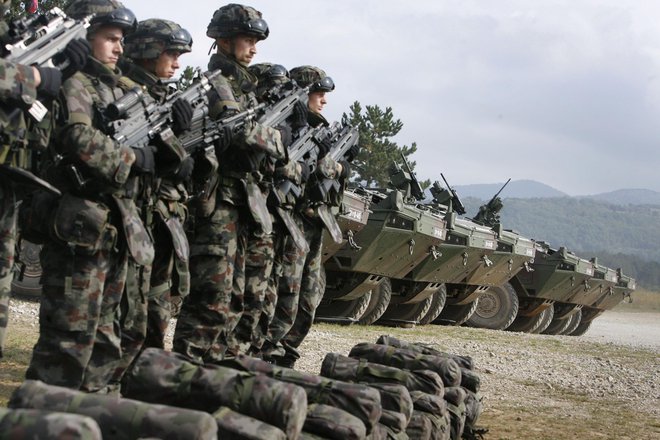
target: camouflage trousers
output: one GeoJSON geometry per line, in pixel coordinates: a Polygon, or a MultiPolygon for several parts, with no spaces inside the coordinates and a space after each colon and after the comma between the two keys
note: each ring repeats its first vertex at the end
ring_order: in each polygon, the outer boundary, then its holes
{"type": "Polygon", "coordinates": [[[0,178],[0,359],[3,355],[6,330],[8,324],[11,283],[13,276],[12,270],[14,263],[14,257],[16,242],[16,196],[10,185],[0,178]]]}
{"type": "Polygon", "coordinates": [[[121,349],[118,318],[119,308],[127,275],[128,250],[124,238],[121,234],[115,244],[105,243],[100,250],[91,252],[78,246],[72,247],[63,242],[49,241],[44,244],[40,257],[43,270],[42,277],[43,290],[40,308],[40,336],[34,348],[31,361],[26,374],[27,379],[40,380],[49,384],[87,391],[99,391],[107,387],[121,359],[121,349]]]}
{"type": "MultiPolygon", "coordinates": [[[[238,274],[235,279],[244,280],[243,297],[243,312],[233,331],[230,335],[228,353],[235,356],[240,353],[247,354],[253,346],[261,346],[265,337],[265,333],[261,319],[267,296],[271,302],[273,296],[268,294],[271,287],[270,282],[273,267],[274,253],[274,239],[273,234],[266,234],[258,228],[250,228],[247,240],[244,270],[244,274],[238,274]]],[[[240,289],[240,284],[235,288],[240,289]]]]}
{"type": "Polygon", "coordinates": [[[229,337],[236,326],[243,311],[243,291],[245,284],[245,261],[248,228],[246,226],[252,219],[246,207],[238,207],[219,200],[215,209],[209,217],[196,219],[195,229],[190,239],[190,294],[184,299],[178,319],[173,342],[173,350],[193,360],[204,362],[217,362],[223,358],[229,345],[229,337]]]}
{"type": "MultiPolygon", "coordinates": [[[[271,279],[272,290],[276,292],[275,302],[272,311],[267,309],[264,313],[272,313],[272,316],[263,316],[269,321],[267,335],[261,351],[266,358],[272,357],[276,352],[280,342],[293,326],[298,309],[299,298],[302,276],[307,254],[298,248],[284,226],[280,225],[273,275],[271,279]]],[[[299,214],[293,214],[292,216],[297,226],[304,232],[304,221],[299,214]]]]}
{"type": "Polygon", "coordinates": [[[3,438],[19,440],[40,439],[98,440],[102,439],[101,431],[97,423],[91,418],[83,415],[32,409],[14,409],[0,408],[0,432],[3,438]]]}
{"type": "Polygon", "coordinates": [[[189,282],[188,254],[187,239],[182,225],[184,220],[173,216],[166,220],[156,213],[151,231],[154,240],[155,256],[151,276],[151,285],[148,295],[148,308],[145,347],[150,347],[164,349],[164,340],[172,314],[171,302],[174,298],[179,301],[188,295],[190,287],[189,282]],[[172,238],[176,232],[177,239],[172,238]]]}
{"type": "Polygon", "coordinates": [[[147,330],[147,299],[151,270],[151,266],[142,266],[136,263],[134,259],[129,256],[127,266],[127,275],[123,294],[120,303],[118,319],[118,323],[121,340],[121,358],[116,367],[112,378],[110,382],[112,387],[118,389],[124,374],[142,350],[144,346],[147,330]]]}
{"type": "Polygon", "coordinates": [[[301,281],[297,312],[292,327],[282,341],[286,353],[283,364],[292,366],[300,356],[296,350],[307,336],[313,323],[316,311],[323,297],[324,292],[320,283],[322,264],[322,245],[324,228],[319,220],[304,221],[304,231],[310,250],[305,259],[301,281]]]}

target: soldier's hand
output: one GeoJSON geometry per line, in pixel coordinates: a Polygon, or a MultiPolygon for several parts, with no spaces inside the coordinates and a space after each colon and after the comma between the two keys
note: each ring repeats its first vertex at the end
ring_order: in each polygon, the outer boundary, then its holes
{"type": "Polygon", "coordinates": [[[318,158],[319,159],[321,159],[326,156],[332,147],[332,144],[328,138],[323,138],[318,144],[319,151],[318,158]]]}
{"type": "Polygon", "coordinates": [[[353,162],[354,160],[358,155],[360,151],[360,148],[358,144],[354,144],[349,150],[346,154],[346,158],[348,162],[353,162]]]}
{"type": "Polygon", "coordinates": [[[343,160],[339,162],[340,167],[341,165],[341,170],[339,174],[340,179],[346,179],[351,176],[350,175],[350,165],[347,160],[343,160]]]}
{"type": "Polygon", "coordinates": [[[172,112],[174,125],[173,129],[175,134],[177,135],[191,128],[191,123],[192,119],[193,111],[192,105],[185,99],[179,98],[173,103],[172,108],[172,112]]]}
{"type": "Polygon", "coordinates": [[[133,151],[136,157],[136,159],[132,166],[132,167],[137,173],[152,174],[155,172],[155,159],[154,150],[150,147],[143,148],[132,148],[133,151]]]}
{"type": "Polygon", "coordinates": [[[292,142],[292,128],[286,125],[282,125],[277,128],[279,130],[281,135],[282,143],[285,147],[288,147],[292,142]]]}
{"type": "Polygon", "coordinates": [[[46,67],[35,66],[40,80],[38,81],[37,92],[42,95],[48,98],[56,98],[62,83],[62,74],[59,69],[46,67]]]}
{"type": "Polygon", "coordinates": [[[192,175],[195,164],[194,158],[190,157],[186,157],[181,164],[178,169],[175,173],[174,178],[175,183],[181,183],[189,180],[192,175]]]}
{"type": "Polygon", "coordinates": [[[88,41],[84,39],[74,39],[68,43],[66,47],[58,54],[53,59],[54,64],[57,66],[63,65],[62,72],[63,77],[65,80],[80,70],[86,65],[88,57],[91,53],[91,47],[88,41]]]}
{"type": "Polygon", "coordinates": [[[292,131],[295,131],[307,125],[308,124],[307,120],[308,116],[308,109],[307,104],[299,101],[295,105],[292,114],[290,118],[292,131]]]}
{"type": "Polygon", "coordinates": [[[304,161],[298,163],[301,167],[301,180],[303,183],[308,181],[311,171],[309,165],[304,161]]]}

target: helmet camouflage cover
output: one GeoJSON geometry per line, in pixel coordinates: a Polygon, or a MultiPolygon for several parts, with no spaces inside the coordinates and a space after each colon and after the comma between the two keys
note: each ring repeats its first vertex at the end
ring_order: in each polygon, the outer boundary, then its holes
{"type": "Polygon", "coordinates": [[[250,35],[262,40],[266,39],[270,33],[266,21],[262,19],[262,14],[254,8],[238,4],[228,4],[218,9],[214,14],[207,28],[207,36],[211,38],[231,38],[240,35],[250,35]]]}
{"type": "Polygon", "coordinates": [[[311,92],[319,92],[317,91],[329,92],[333,91],[335,87],[333,80],[320,68],[314,66],[304,65],[306,66],[301,66],[291,69],[290,74],[291,79],[295,80],[298,85],[302,87],[309,87],[311,92]]]}
{"type": "Polygon", "coordinates": [[[124,41],[125,45],[124,50],[126,56],[133,59],[153,59],[158,58],[164,51],[177,51],[181,53],[186,53],[190,52],[193,41],[189,32],[176,23],[168,20],[158,19],[150,19],[139,22],[136,32],[127,36],[124,41]]]}
{"type": "Polygon", "coordinates": [[[88,31],[88,35],[94,32],[98,27],[106,25],[116,26],[122,29],[125,35],[135,30],[137,26],[137,19],[131,10],[127,8],[120,2],[116,0],[72,0],[66,7],[64,11],[69,17],[76,19],[81,19],[90,15],[95,14],[90,23],[91,25],[88,31]]]}

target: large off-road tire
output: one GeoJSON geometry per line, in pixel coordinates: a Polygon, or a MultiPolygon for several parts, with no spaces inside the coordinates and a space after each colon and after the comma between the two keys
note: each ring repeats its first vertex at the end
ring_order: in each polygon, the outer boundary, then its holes
{"type": "Polygon", "coordinates": [[[515,319],[518,312],[519,304],[518,297],[512,286],[508,282],[500,286],[494,286],[485,291],[479,298],[477,307],[474,313],[465,323],[468,327],[484,328],[496,330],[503,330],[510,326],[515,319]]]}
{"type": "Polygon", "coordinates": [[[510,326],[506,328],[507,331],[522,332],[531,332],[534,328],[538,327],[541,321],[544,317],[544,311],[540,312],[535,315],[531,316],[518,315],[510,326]]]}
{"type": "Polygon", "coordinates": [[[462,305],[445,305],[445,306],[439,315],[433,322],[434,324],[460,326],[461,325],[470,318],[475,311],[478,305],[478,299],[470,303],[462,305]]]}
{"type": "Polygon", "coordinates": [[[582,315],[581,310],[578,310],[570,316],[570,322],[568,326],[561,334],[562,335],[569,335],[576,330],[579,325],[580,324],[582,315]]]}
{"type": "Polygon", "coordinates": [[[364,325],[368,325],[372,324],[378,320],[388,308],[391,298],[391,288],[392,290],[390,279],[386,277],[381,282],[379,285],[371,290],[371,295],[368,306],[365,311],[359,319],[358,323],[364,325]]]}
{"type": "Polygon", "coordinates": [[[571,316],[561,319],[554,318],[550,324],[546,329],[542,331],[543,334],[552,335],[560,335],[567,329],[571,322],[571,316]]]}
{"type": "Polygon", "coordinates": [[[326,303],[324,302],[318,307],[316,315],[320,317],[341,318],[345,318],[357,320],[364,314],[369,304],[372,293],[368,292],[358,299],[346,301],[338,300],[333,300],[326,303]]]}
{"type": "Polygon", "coordinates": [[[440,314],[445,306],[447,293],[446,292],[446,287],[443,283],[440,288],[433,293],[432,298],[431,305],[428,312],[423,318],[419,320],[419,325],[424,325],[431,324],[440,314]]]}
{"type": "Polygon", "coordinates": [[[407,321],[417,323],[427,314],[430,309],[433,298],[433,294],[427,298],[419,302],[410,304],[394,304],[390,303],[390,305],[383,315],[381,316],[380,321],[393,320],[407,321]]]}
{"type": "Polygon", "coordinates": [[[530,333],[539,334],[543,332],[551,323],[553,319],[554,315],[554,306],[550,306],[545,309],[542,313],[543,317],[539,322],[537,327],[530,330],[530,333]]]}
{"type": "Polygon", "coordinates": [[[575,330],[571,333],[570,332],[570,336],[581,336],[585,334],[589,329],[593,321],[590,321],[584,322],[582,320],[575,330]]]}
{"type": "Polygon", "coordinates": [[[42,270],[39,257],[41,246],[21,239],[19,249],[17,249],[16,255],[17,267],[19,271],[24,263],[24,269],[22,274],[17,271],[11,284],[11,290],[13,294],[30,299],[37,299],[41,296],[42,288],[40,282],[42,270]]]}

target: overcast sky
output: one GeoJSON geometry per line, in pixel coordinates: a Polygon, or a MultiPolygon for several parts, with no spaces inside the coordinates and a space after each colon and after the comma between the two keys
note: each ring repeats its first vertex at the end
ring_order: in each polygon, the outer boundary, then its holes
{"type": "MultiPolygon", "coordinates": [[[[270,37],[259,44],[255,62],[276,62],[288,68],[310,63],[324,69],[337,85],[326,108],[328,119],[339,119],[356,99],[363,105],[389,106],[405,125],[395,140],[402,146],[417,142],[417,176],[436,180],[442,171],[452,185],[504,182],[507,178],[539,180],[571,195],[585,195],[625,188],[647,188],[660,192],[660,3],[635,0],[414,0],[257,0],[246,3],[261,11],[271,30],[270,37]]],[[[182,64],[206,67],[211,40],[204,34],[214,10],[226,3],[206,0],[124,0],[124,4],[135,12],[139,19],[166,18],[177,22],[194,34],[193,53],[182,57],[182,64]]]]}

